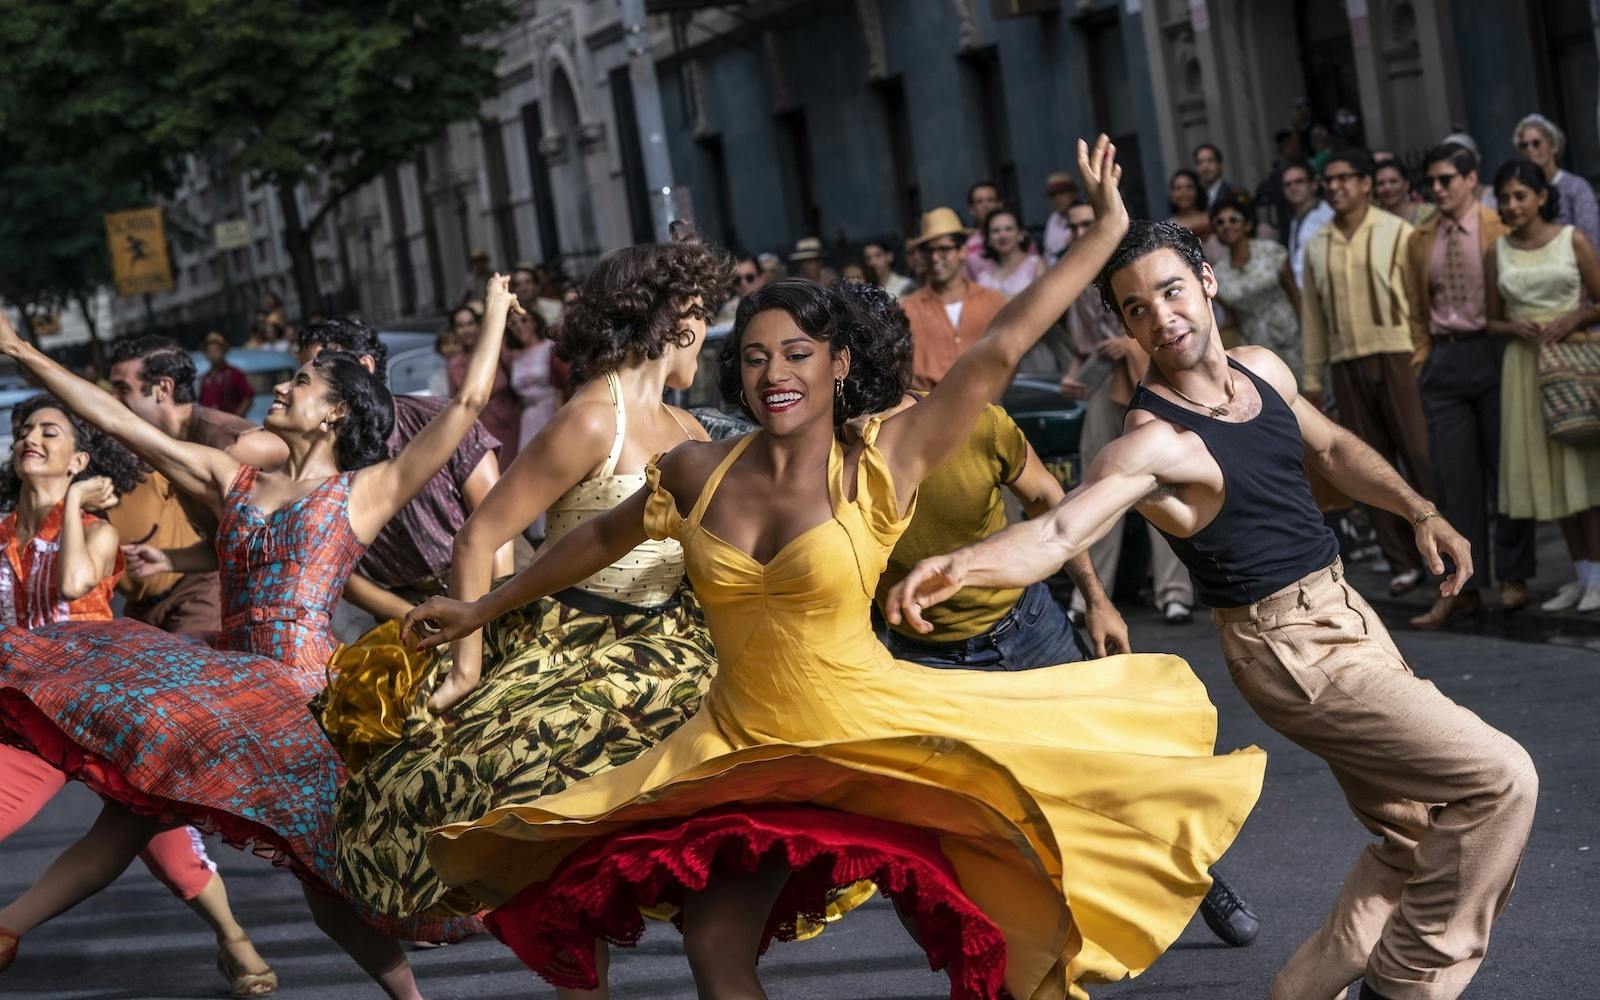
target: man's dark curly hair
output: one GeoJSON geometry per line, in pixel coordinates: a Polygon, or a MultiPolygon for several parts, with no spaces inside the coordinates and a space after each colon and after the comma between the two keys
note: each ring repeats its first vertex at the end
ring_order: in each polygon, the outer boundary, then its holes
{"type": "Polygon", "coordinates": [[[374,328],[354,318],[334,318],[315,321],[300,327],[297,337],[297,352],[314,345],[321,345],[324,350],[346,352],[356,356],[367,355],[373,358],[377,378],[386,384],[388,349],[374,328]]]}
{"type": "Polygon", "coordinates": [[[1121,318],[1121,311],[1111,288],[1111,281],[1115,274],[1151,253],[1164,249],[1171,250],[1181,258],[1197,279],[1202,278],[1202,268],[1207,262],[1199,239],[1187,228],[1170,222],[1145,220],[1134,220],[1123,238],[1097,277],[1096,281],[1104,309],[1121,318]]]}
{"type": "Polygon", "coordinates": [[[770,283],[744,299],[739,308],[733,331],[718,356],[719,389],[726,403],[754,419],[755,412],[742,398],[741,347],[743,332],[758,313],[774,310],[785,311],[804,334],[828,344],[832,356],[848,348],[851,358],[842,399],[835,399],[834,418],[836,426],[860,415],[876,413],[898,403],[910,384],[911,339],[908,321],[902,309],[884,289],[870,282],[842,282],[831,288],[806,279],[792,278],[770,283]]]}
{"type": "MultiPolygon", "coordinates": [[[[53,408],[64,414],[72,430],[75,449],[89,455],[89,462],[73,481],[100,476],[109,478],[118,495],[124,495],[134,489],[143,477],[143,469],[138,459],[117,441],[80,419],[49,393],[28,398],[14,407],[11,414],[13,441],[21,439],[22,429],[30,417],[42,409],[53,408]]],[[[0,510],[9,511],[16,509],[22,484],[10,460],[0,470],[0,510]]]]}
{"type": "Polygon", "coordinates": [[[192,356],[174,341],[161,336],[147,335],[118,341],[111,344],[110,365],[135,360],[141,361],[139,377],[143,385],[142,395],[150,395],[152,383],[162,378],[171,378],[173,385],[173,401],[180,404],[196,402],[197,369],[192,356]]]}
{"type": "Polygon", "coordinates": [[[680,325],[691,317],[710,322],[732,291],[732,260],[722,251],[699,243],[639,244],[605,254],[583,283],[576,300],[565,308],[556,349],[558,356],[572,365],[576,381],[598,377],[632,363],[659,358],[671,346],[687,347],[693,341],[680,325]]]}
{"type": "Polygon", "coordinates": [[[330,401],[347,403],[349,412],[336,426],[335,457],[341,471],[357,470],[389,458],[388,439],[394,424],[394,402],[391,394],[380,378],[362,365],[358,356],[350,352],[324,349],[311,364],[328,384],[330,401]]]}

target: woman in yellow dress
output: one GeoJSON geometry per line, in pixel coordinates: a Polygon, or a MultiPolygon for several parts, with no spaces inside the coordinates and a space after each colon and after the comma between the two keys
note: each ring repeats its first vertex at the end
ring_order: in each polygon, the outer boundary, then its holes
{"type": "Polygon", "coordinates": [[[1183,929],[1210,884],[1206,871],[1230,845],[1259,793],[1265,756],[1257,751],[1214,757],[1215,710],[1185,662],[1167,655],[1121,656],[1009,675],[933,669],[893,660],[870,629],[869,608],[877,579],[910,515],[917,484],[957,446],[1024,354],[1105,263],[1127,226],[1112,146],[1101,136],[1092,153],[1080,142],[1079,168],[1099,221],[1056,267],[1014,299],[919,405],[865,426],[859,443],[842,446],[836,432],[846,419],[885,408],[905,390],[898,373],[857,363],[849,344],[871,313],[851,301],[874,291],[780,281],[745,300],[721,364],[724,395],[741,400],[761,429],[736,441],[682,445],[650,467],[648,488],[570,533],[506,585],[472,603],[436,598],[407,615],[406,628],[430,646],[466,634],[508,608],[566,586],[650,537],[678,538],[719,654],[718,672],[696,716],[642,757],[542,798],[501,805],[475,820],[443,827],[428,842],[438,876],[500,904],[488,923],[533,969],[559,985],[595,988],[594,940],[636,941],[640,906],[678,905],[686,952],[701,996],[763,997],[755,962],[772,937],[792,937],[800,918],[820,916],[832,894],[866,877],[894,900],[935,967],[949,967],[952,997],[1061,998],[1078,983],[1116,980],[1146,969],[1183,929]]]}

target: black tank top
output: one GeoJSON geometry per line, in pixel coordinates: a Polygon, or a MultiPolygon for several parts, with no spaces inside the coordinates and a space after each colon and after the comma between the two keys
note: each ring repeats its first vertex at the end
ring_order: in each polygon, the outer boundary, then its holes
{"type": "Polygon", "coordinates": [[[1236,607],[1258,601],[1311,573],[1331,565],[1338,551],[1337,538],[1323,519],[1314,500],[1303,467],[1304,442],[1294,415],[1278,391],[1229,357],[1230,365],[1250,378],[1263,402],[1259,415],[1244,423],[1224,422],[1184,409],[1139,385],[1128,408],[1144,410],[1198,435],[1221,469],[1225,492],[1223,504],[1213,520],[1187,539],[1161,532],[1193,577],[1201,603],[1214,608],[1236,607]]]}

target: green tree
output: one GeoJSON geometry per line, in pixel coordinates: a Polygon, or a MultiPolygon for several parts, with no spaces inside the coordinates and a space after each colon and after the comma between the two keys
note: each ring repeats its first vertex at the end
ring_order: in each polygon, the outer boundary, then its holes
{"type": "Polygon", "coordinates": [[[451,123],[476,117],[482,101],[496,92],[498,53],[479,40],[511,18],[508,0],[310,0],[240,3],[229,0],[0,0],[0,50],[8,53],[0,91],[0,128],[27,141],[30,158],[83,171],[112,189],[131,183],[154,195],[174,190],[188,156],[218,151],[254,182],[276,184],[302,311],[318,310],[322,302],[311,251],[312,233],[345,197],[388,170],[407,162],[451,123]],[[302,183],[318,193],[303,213],[294,190],[302,183]]]}
{"type": "Polygon", "coordinates": [[[91,301],[97,289],[110,279],[103,214],[135,205],[135,193],[108,191],[81,172],[64,167],[31,162],[19,156],[15,144],[0,142],[0,297],[20,310],[25,334],[34,339],[34,320],[42,313],[75,305],[83,311],[97,362],[100,358],[100,343],[91,301]]]}

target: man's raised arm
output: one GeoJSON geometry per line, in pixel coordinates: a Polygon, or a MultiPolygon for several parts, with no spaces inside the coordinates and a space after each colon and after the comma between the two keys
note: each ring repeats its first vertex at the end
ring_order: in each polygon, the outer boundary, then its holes
{"type": "Polygon", "coordinates": [[[964,587],[1022,587],[1046,578],[1103,536],[1134,506],[1154,494],[1161,485],[1156,473],[1178,436],[1169,426],[1152,421],[1103,448],[1083,483],[1044,516],[1011,526],[963,549],[919,562],[889,594],[884,609],[891,623],[909,622],[919,633],[933,629],[921,616],[921,610],[939,603],[964,587]]]}

